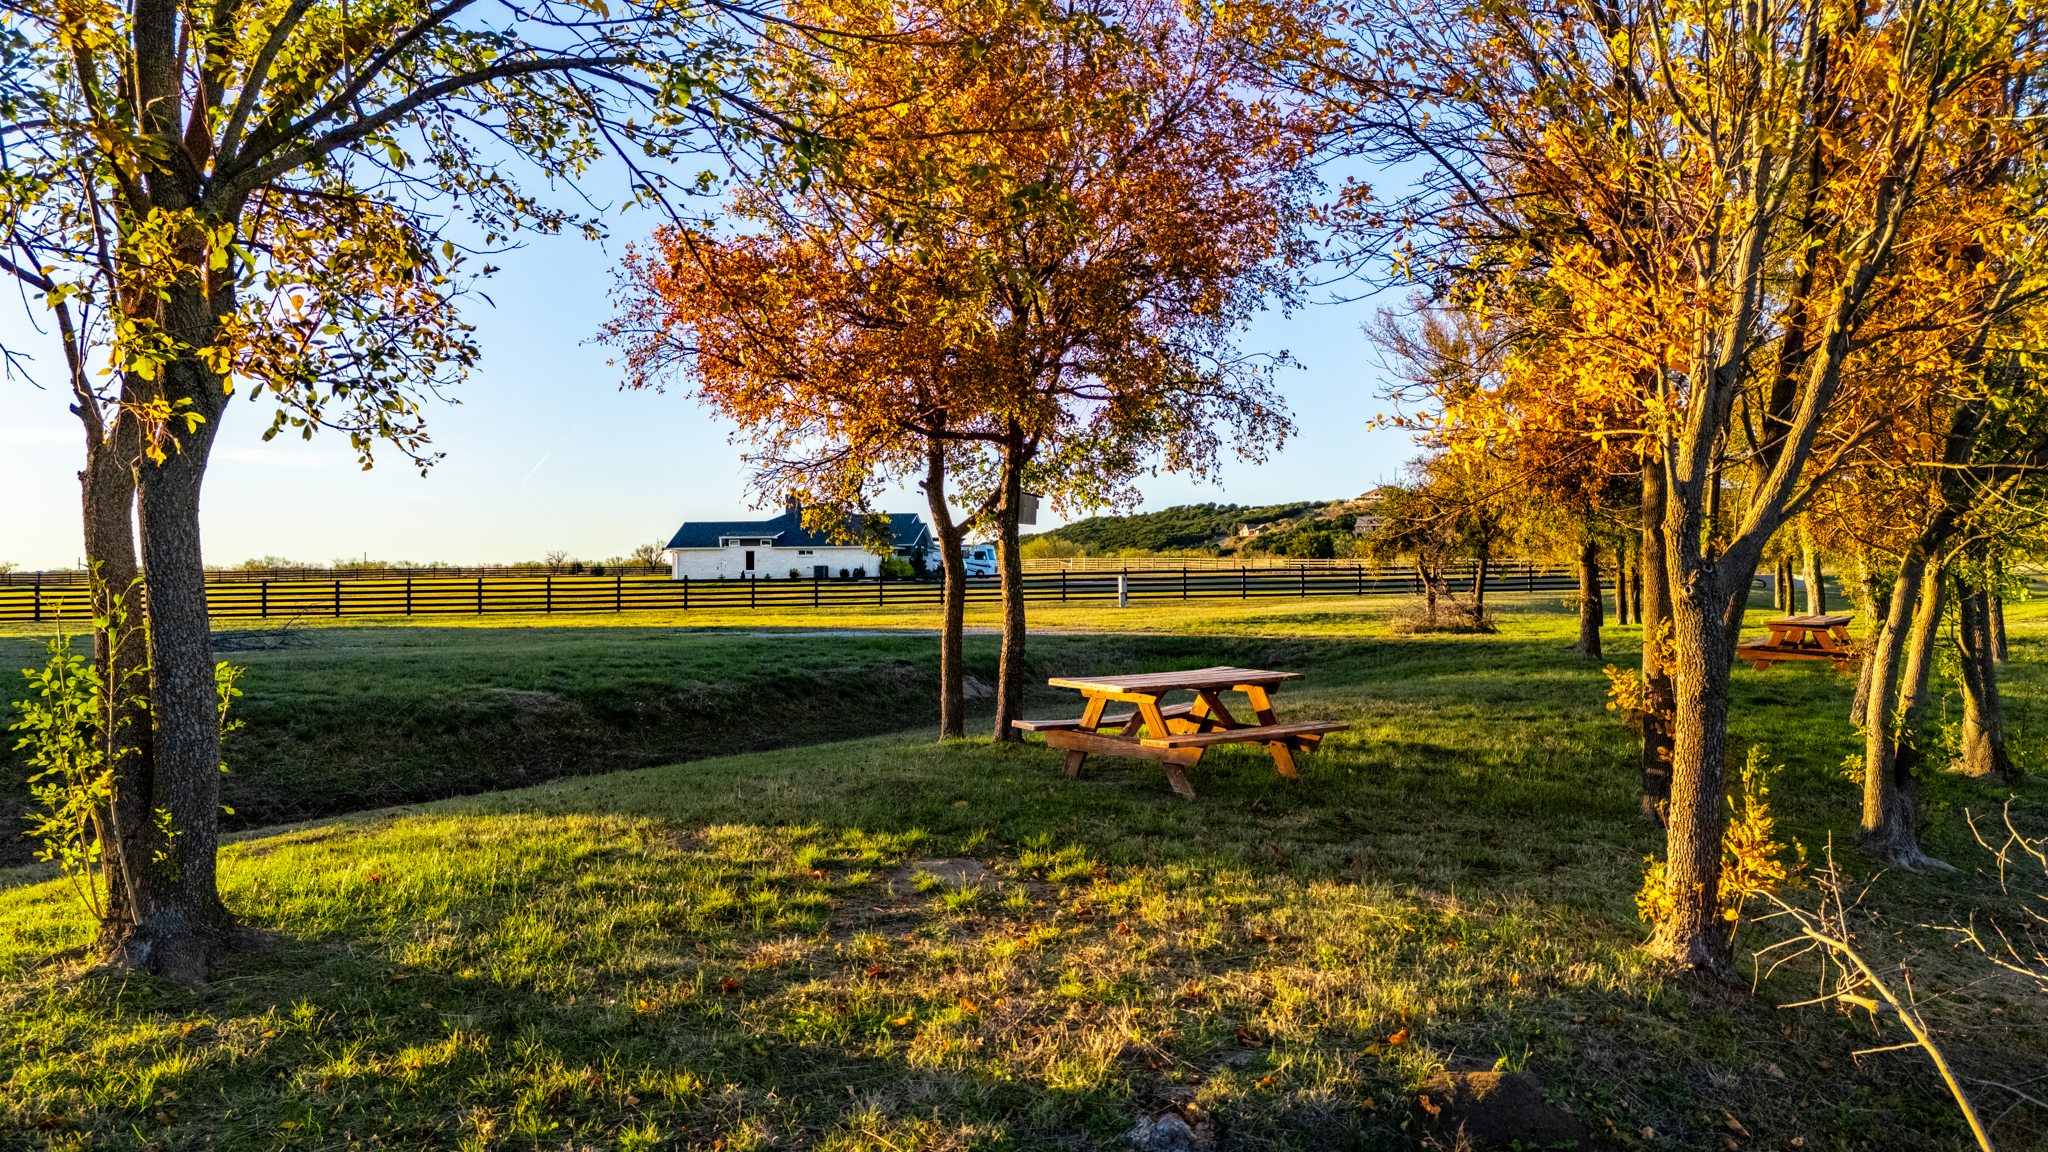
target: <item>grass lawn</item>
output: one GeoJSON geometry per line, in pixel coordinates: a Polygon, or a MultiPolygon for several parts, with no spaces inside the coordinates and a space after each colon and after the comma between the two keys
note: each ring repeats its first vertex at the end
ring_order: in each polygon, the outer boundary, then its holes
{"type": "MultiPolygon", "coordinates": [[[[30,868],[0,878],[0,1148],[1104,1148],[1167,1099],[1200,1102],[1225,1148],[1415,1148],[1437,1139],[1414,1091],[1434,1069],[1528,1068],[1609,1147],[1963,1149],[1971,1141],[1921,1056],[1852,1053],[1906,1039],[1863,1015],[1774,1006],[1813,995],[1813,969],[1788,965],[1751,994],[1667,979],[1643,960],[1632,897],[1657,836],[1635,816],[1634,738],[1606,712],[1599,666],[1564,653],[1575,624],[1545,596],[1508,613],[1500,636],[1389,637],[1384,601],[1204,602],[1128,612],[1034,610],[1036,671],[1267,664],[1310,674],[1280,698],[1285,714],[1350,720],[1291,784],[1242,749],[1210,754],[1193,773],[1199,800],[1173,798],[1155,765],[1096,758],[1076,783],[1047,748],[931,743],[928,730],[733,755],[347,816],[239,835],[224,854],[227,900],[272,943],[230,964],[202,994],[35,961],[88,936],[76,897],[30,868]]],[[[422,725],[472,692],[604,693],[616,682],[734,684],[790,713],[820,666],[839,669],[849,703],[901,661],[924,683],[925,636],[756,637],[757,621],[704,632],[693,625],[414,627],[320,629],[312,647],[248,654],[251,729],[290,723],[331,696],[416,700],[422,725]]],[[[1997,978],[1925,924],[2012,915],[1960,818],[2004,803],[2007,792],[1945,777],[1931,780],[1925,840],[1960,873],[1876,876],[1866,945],[1911,965],[1952,1057],[1967,1075],[2014,1085],[2048,1071],[2048,1009],[2036,991],[1997,978]]],[[[1816,667],[1736,673],[1736,730],[1786,766],[1773,793],[1783,831],[1817,854],[1854,833],[1858,794],[1837,766],[1857,745],[1844,716],[1852,684],[1816,667]]],[[[2047,723],[2043,612],[2016,606],[2007,700],[2023,735],[2047,723]]],[[[2000,1148],[2048,1148],[2048,1114],[2022,1107],[1999,1123],[2000,1148]]],[[[307,780],[330,748],[359,745],[369,765],[376,734],[349,719],[347,740],[309,741],[307,780]]],[[[921,623],[839,613],[791,620],[796,631],[921,623]]],[[[2048,824],[2048,785],[2028,783],[2015,810],[2036,831],[2048,824]]],[[[1638,630],[1608,629],[1616,662],[1633,659],[1638,630]]],[[[1988,1117],[2013,1099],[1975,1087],[1988,1117]]],[[[517,711],[544,729],[567,710],[517,711]]],[[[34,650],[17,630],[0,658],[34,650]]],[[[1033,715],[1071,708],[1045,693],[1033,715]]]]}

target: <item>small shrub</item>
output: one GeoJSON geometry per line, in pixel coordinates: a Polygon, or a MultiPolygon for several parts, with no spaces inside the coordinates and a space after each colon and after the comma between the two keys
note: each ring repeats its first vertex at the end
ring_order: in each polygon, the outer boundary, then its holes
{"type": "Polygon", "coordinates": [[[862,580],[866,578],[866,569],[863,567],[853,569],[852,575],[855,580],[862,580]]]}
{"type": "Polygon", "coordinates": [[[850,574],[848,569],[842,568],[839,573],[840,579],[845,579],[849,578],[850,574]]]}
{"type": "Polygon", "coordinates": [[[885,579],[900,580],[913,579],[917,573],[908,560],[892,557],[883,560],[879,567],[880,576],[885,579]]]}
{"type": "MultiPolygon", "coordinates": [[[[1770,895],[1797,883],[1795,875],[1806,867],[1803,846],[1776,840],[1775,821],[1768,798],[1770,781],[1782,767],[1769,764],[1765,746],[1752,744],[1740,771],[1738,786],[1728,798],[1730,816],[1723,835],[1719,887],[1720,915],[1733,926],[1740,919],[1744,905],[1752,897],[1770,895]],[[1787,861],[1787,852],[1794,853],[1792,863],[1787,861]]],[[[1669,917],[1675,907],[1663,861],[1646,856],[1643,886],[1636,897],[1640,917],[1654,926],[1669,917]]]]}
{"type": "Polygon", "coordinates": [[[602,564],[594,564],[590,570],[590,574],[594,576],[602,576],[606,574],[606,567],[602,564]]]}
{"type": "Polygon", "coordinates": [[[792,567],[788,574],[790,579],[801,579],[801,574],[798,568],[792,567]]]}

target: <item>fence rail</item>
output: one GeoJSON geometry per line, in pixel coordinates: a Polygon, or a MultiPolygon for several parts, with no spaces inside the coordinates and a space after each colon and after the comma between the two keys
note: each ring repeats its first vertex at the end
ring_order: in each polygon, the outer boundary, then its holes
{"type": "MultiPolygon", "coordinates": [[[[589,565],[578,564],[550,568],[544,565],[461,567],[382,567],[235,569],[212,569],[205,572],[208,585],[224,583],[370,581],[386,581],[412,579],[537,578],[597,575],[605,578],[665,576],[671,571],[667,564],[589,565]]],[[[43,586],[84,585],[89,583],[85,572],[69,571],[0,573],[0,587],[15,585],[43,586]]]]}
{"type": "MultiPolygon", "coordinates": [[[[213,618],[295,619],[308,617],[533,614],[938,605],[943,591],[937,582],[869,580],[672,580],[664,577],[518,576],[451,578],[436,574],[378,581],[346,578],[239,581],[208,584],[208,611],[213,618]]],[[[1291,569],[1197,569],[1027,574],[1023,583],[1027,603],[1115,602],[1121,594],[1134,601],[1403,594],[1421,591],[1420,580],[1411,568],[1368,569],[1297,566],[1291,569]]],[[[90,616],[89,587],[68,583],[0,586],[0,621],[85,620],[90,616]]],[[[1570,571],[1518,564],[1490,568],[1487,591],[1543,591],[1577,588],[1570,571]]],[[[970,602],[998,601],[1002,590],[996,578],[970,578],[965,592],[970,602]]],[[[1453,592],[1470,592],[1474,573],[1468,568],[1451,578],[1453,592]]]]}

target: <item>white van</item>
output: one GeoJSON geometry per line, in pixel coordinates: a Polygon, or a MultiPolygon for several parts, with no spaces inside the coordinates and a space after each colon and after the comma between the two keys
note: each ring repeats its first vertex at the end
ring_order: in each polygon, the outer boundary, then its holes
{"type": "Polygon", "coordinates": [[[995,544],[990,543],[963,544],[961,550],[964,562],[966,576],[994,576],[998,574],[998,569],[995,544]]]}

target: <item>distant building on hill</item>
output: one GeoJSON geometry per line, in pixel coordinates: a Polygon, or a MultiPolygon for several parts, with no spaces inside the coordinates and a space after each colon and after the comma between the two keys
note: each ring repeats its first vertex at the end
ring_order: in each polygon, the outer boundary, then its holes
{"type": "Polygon", "coordinates": [[[1378,531],[1384,522],[1384,518],[1372,513],[1385,500],[1392,490],[1386,486],[1379,486],[1365,492],[1349,503],[1361,510],[1353,524],[1354,536],[1363,537],[1369,536],[1378,531]]]}
{"type": "Polygon", "coordinates": [[[929,566],[934,548],[933,537],[921,517],[913,513],[889,513],[890,553],[873,553],[859,543],[834,540],[830,534],[805,530],[800,509],[792,503],[782,515],[769,520],[684,522],[666,545],[674,579],[750,579],[763,577],[784,578],[793,569],[803,578],[831,578],[863,568],[870,577],[879,574],[882,559],[901,558],[920,568],[929,566]]]}

